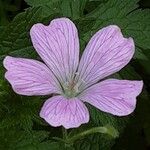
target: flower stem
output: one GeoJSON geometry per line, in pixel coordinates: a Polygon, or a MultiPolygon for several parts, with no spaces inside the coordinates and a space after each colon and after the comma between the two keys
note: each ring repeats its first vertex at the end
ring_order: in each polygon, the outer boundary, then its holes
{"type": "Polygon", "coordinates": [[[66,142],[69,143],[75,143],[73,142],[81,138],[82,137],[86,136],[90,134],[97,133],[102,133],[107,134],[115,138],[116,137],[118,137],[118,131],[112,127],[110,126],[106,126],[102,127],[95,127],[88,130],[82,132],[75,135],[70,138],[66,139],[66,142]]]}
{"type": "Polygon", "coordinates": [[[67,134],[67,128],[66,130],[63,126],[62,129],[62,131],[64,143],[65,145],[64,144],[65,148],[67,148],[69,143],[65,141],[69,140],[68,139],[67,134]]]}
{"type": "Polygon", "coordinates": [[[63,139],[66,140],[67,138],[67,130],[66,129],[62,127],[63,139]]]}
{"type": "Polygon", "coordinates": [[[115,138],[119,136],[119,134],[117,130],[113,127],[109,125],[105,125],[107,126],[99,127],[94,127],[92,128],[77,134],[71,137],[69,136],[66,129],[64,128],[62,128],[62,132],[63,136],[62,140],[61,138],[54,137],[53,139],[63,142],[64,142],[65,146],[65,148],[69,147],[73,144],[74,144],[75,141],[81,138],[90,134],[98,133],[107,134],[112,137],[115,138]]]}

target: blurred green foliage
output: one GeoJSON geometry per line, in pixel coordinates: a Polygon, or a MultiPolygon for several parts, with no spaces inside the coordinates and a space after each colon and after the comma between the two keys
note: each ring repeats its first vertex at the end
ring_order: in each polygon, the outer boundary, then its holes
{"type": "Polygon", "coordinates": [[[21,8],[22,10],[21,3],[22,5],[22,0],[0,0],[0,25],[6,25],[13,19],[16,14],[22,11],[21,8]]]}
{"type": "Polygon", "coordinates": [[[150,87],[150,24],[150,2],[146,0],[141,1],[137,0],[24,0],[0,0],[0,121],[0,150],[61,150],[65,149],[70,150],[131,150],[148,150],[150,147],[150,97],[149,91],[150,87]],[[100,111],[87,104],[90,111],[91,117],[90,123],[77,129],[69,130],[70,134],[77,133],[94,126],[100,126],[108,124],[114,127],[119,131],[120,135],[118,139],[113,139],[105,135],[94,134],[77,141],[69,147],[65,148],[60,141],[55,140],[51,137],[62,137],[61,128],[52,128],[40,118],[38,114],[43,103],[48,97],[28,97],[15,94],[8,83],[4,78],[4,73],[5,71],[2,65],[3,58],[7,55],[23,57],[40,59],[35,52],[32,46],[29,35],[29,31],[32,25],[38,22],[41,22],[46,24],[54,18],[65,16],[71,18],[75,23],[79,29],[81,52],[82,52],[90,37],[99,29],[109,24],[117,24],[122,30],[125,36],[130,36],[134,38],[136,46],[136,53],[130,64],[114,76],[118,78],[134,80],[143,79],[145,85],[142,93],[138,98],[137,108],[134,113],[127,117],[115,117],[100,111]]]}

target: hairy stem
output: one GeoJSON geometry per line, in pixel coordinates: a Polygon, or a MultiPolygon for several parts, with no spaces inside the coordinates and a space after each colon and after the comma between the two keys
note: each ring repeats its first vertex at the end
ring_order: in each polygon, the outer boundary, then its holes
{"type": "Polygon", "coordinates": [[[70,138],[66,139],[66,142],[69,143],[75,143],[73,142],[81,138],[90,134],[96,133],[100,133],[107,134],[115,138],[118,137],[118,131],[112,127],[110,126],[106,126],[102,127],[95,127],[88,130],[82,132],[75,135],[70,138]]]}

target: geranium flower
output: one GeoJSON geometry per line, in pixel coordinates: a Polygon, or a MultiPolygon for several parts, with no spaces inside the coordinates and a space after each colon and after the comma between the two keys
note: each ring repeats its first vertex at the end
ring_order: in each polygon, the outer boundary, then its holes
{"type": "Polygon", "coordinates": [[[51,21],[50,25],[46,26],[40,23],[35,24],[31,29],[30,33],[33,45],[35,49],[44,62],[44,63],[36,60],[21,58],[16,58],[8,56],[4,59],[4,65],[7,70],[5,77],[10,83],[14,91],[19,94],[28,96],[39,95],[48,95],[54,93],[56,95],[46,100],[40,112],[40,117],[44,118],[49,124],[55,127],[63,125],[66,129],[71,128],[79,127],[80,125],[89,121],[89,113],[87,108],[83,102],[86,102],[105,112],[118,116],[124,116],[133,112],[136,106],[136,97],[141,93],[143,82],[141,81],[135,81],[112,79],[101,80],[106,77],[121,70],[132,58],[135,50],[134,42],[132,38],[124,38],[119,28],[115,25],[110,25],[99,30],[91,39],[87,45],[79,62],[79,41],[77,29],[72,21],[66,18],[59,18],[51,21]]]}

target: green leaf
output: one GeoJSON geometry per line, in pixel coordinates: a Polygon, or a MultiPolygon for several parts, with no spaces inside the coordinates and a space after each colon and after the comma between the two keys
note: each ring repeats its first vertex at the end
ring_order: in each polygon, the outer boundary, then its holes
{"type": "Polygon", "coordinates": [[[32,131],[28,132],[16,130],[13,128],[10,129],[12,130],[8,129],[4,130],[0,130],[1,134],[0,135],[0,149],[5,150],[30,150],[32,147],[33,149],[37,147],[37,145],[40,145],[42,141],[46,139],[48,136],[48,132],[44,131],[32,131]]]}
{"type": "Polygon", "coordinates": [[[107,3],[103,3],[98,6],[94,11],[87,15],[87,17],[93,17],[99,19],[104,19],[104,21],[109,20],[116,18],[116,21],[118,18],[118,20],[125,16],[132,11],[138,7],[137,2],[140,0],[131,0],[133,1],[127,0],[123,1],[117,0],[112,0],[114,1],[108,0],[105,2],[107,3]]]}
{"type": "Polygon", "coordinates": [[[117,73],[120,75],[120,79],[136,80],[142,80],[142,78],[135,70],[131,65],[128,65],[125,67],[120,71],[117,73]]]}
{"type": "Polygon", "coordinates": [[[60,150],[60,148],[59,143],[55,142],[48,141],[50,142],[45,142],[39,143],[35,145],[36,144],[29,144],[22,147],[20,147],[17,149],[15,150],[60,150]]]}
{"type": "Polygon", "coordinates": [[[15,18],[12,22],[8,27],[4,29],[0,36],[0,57],[1,59],[5,57],[7,55],[24,56],[33,57],[33,56],[35,53],[33,49],[30,41],[29,32],[32,25],[41,20],[40,9],[41,8],[36,8],[38,9],[27,9],[26,12],[24,12],[15,17],[15,18]]]}
{"type": "Polygon", "coordinates": [[[137,46],[136,49],[136,54],[135,52],[134,57],[135,59],[148,60],[148,58],[144,53],[142,49],[137,46]]]}
{"type": "Polygon", "coordinates": [[[48,142],[44,142],[40,143],[37,147],[37,150],[60,150],[60,147],[59,143],[55,142],[47,141],[48,142]]]}
{"type": "Polygon", "coordinates": [[[31,6],[37,6],[50,5],[55,2],[60,0],[25,0],[26,3],[31,6]]]}
{"type": "Polygon", "coordinates": [[[83,15],[83,11],[85,7],[85,5],[87,1],[88,0],[81,0],[83,1],[79,0],[62,0],[61,7],[61,9],[63,16],[72,18],[73,19],[78,19],[83,15]]]}
{"type": "Polygon", "coordinates": [[[38,113],[38,109],[40,108],[41,104],[41,100],[36,98],[36,99],[18,96],[12,95],[10,93],[10,99],[7,95],[7,101],[6,101],[2,103],[4,108],[3,109],[0,116],[1,120],[0,125],[0,129],[4,129],[13,127],[17,127],[21,129],[23,129],[29,131],[32,129],[33,125],[33,121],[37,119],[39,114],[38,113]],[[11,97],[13,96],[13,98],[11,97]]]}
{"type": "Polygon", "coordinates": [[[120,133],[121,129],[123,129],[126,123],[128,117],[125,118],[127,119],[123,118],[116,117],[114,116],[100,111],[100,110],[93,108],[94,107],[89,105],[89,106],[91,117],[92,124],[93,123],[97,126],[99,125],[104,126],[108,124],[114,127],[119,130],[120,133]]]}
{"type": "Polygon", "coordinates": [[[150,21],[147,20],[150,20],[150,11],[149,9],[145,10],[138,9],[127,15],[126,21],[127,23],[123,30],[124,30],[126,35],[128,36],[132,36],[134,38],[136,46],[142,47],[144,49],[150,49],[150,36],[149,38],[150,32],[150,21]]]}
{"type": "Polygon", "coordinates": [[[27,4],[33,7],[42,6],[44,13],[46,14],[47,11],[47,14],[53,10],[53,14],[55,12],[60,12],[61,15],[65,17],[69,17],[73,19],[77,19],[81,17],[83,15],[83,11],[85,7],[86,3],[89,0],[24,0],[28,3],[27,4]]]}
{"type": "Polygon", "coordinates": [[[44,17],[47,17],[53,14],[61,12],[60,11],[60,7],[59,9],[60,4],[60,0],[24,0],[26,1],[28,5],[32,6],[34,8],[39,8],[40,6],[41,10],[41,14],[40,15],[44,17]]]}

